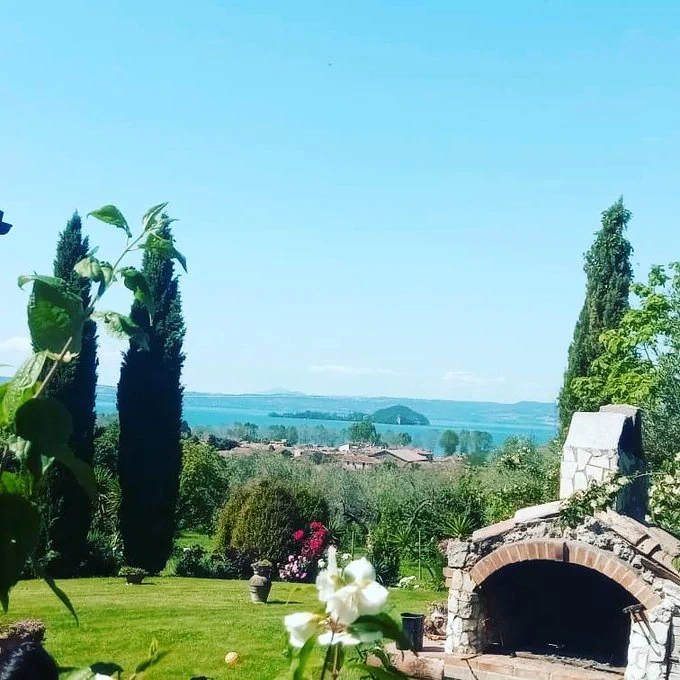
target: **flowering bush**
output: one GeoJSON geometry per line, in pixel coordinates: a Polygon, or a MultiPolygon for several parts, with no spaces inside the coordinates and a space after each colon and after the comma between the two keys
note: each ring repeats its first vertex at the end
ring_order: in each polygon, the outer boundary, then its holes
{"type": "Polygon", "coordinates": [[[294,532],[293,539],[300,552],[296,554],[290,554],[286,563],[279,569],[279,575],[282,580],[293,582],[305,582],[311,580],[315,575],[317,568],[321,568],[320,562],[328,540],[328,531],[324,525],[318,522],[312,522],[307,532],[300,530],[294,532]]]}
{"type": "Polygon", "coordinates": [[[376,581],[376,574],[372,564],[365,557],[352,561],[343,568],[338,567],[336,548],[332,546],[328,549],[327,568],[318,574],[316,584],[319,600],[326,606],[323,613],[299,612],[284,617],[284,624],[289,636],[289,643],[292,649],[292,669],[294,678],[305,678],[305,668],[315,644],[327,648],[320,677],[325,678],[327,673],[332,680],[338,678],[343,665],[360,672],[362,677],[395,678],[405,677],[392,668],[385,653],[376,654],[383,664],[383,668],[372,667],[367,662],[368,656],[383,638],[395,640],[405,649],[409,647],[409,640],[403,633],[399,625],[383,612],[388,598],[388,590],[376,581]],[[349,647],[356,651],[356,659],[347,663],[346,652],[349,647]]]}

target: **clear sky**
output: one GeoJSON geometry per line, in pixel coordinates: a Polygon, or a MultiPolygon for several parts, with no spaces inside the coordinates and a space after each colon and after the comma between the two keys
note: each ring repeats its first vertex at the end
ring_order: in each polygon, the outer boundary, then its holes
{"type": "MultiPolygon", "coordinates": [[[[18,273],[50,271],[56,235],[74,209],[84,212],[115,202],[132,222],[151,204],[168,199],[179,247],[188,256],[189,273],[181,282],[187,329],[185,382],[189,389],[219,392],[258,391],[278,387],[324,394],[353,394],[495,400],[553,400],[559,388],[573,326],[583,298],[582,256],[599,224],[599,213],[622,194],[634,217],[629,230],[636,271],[643,276],[651,263],[680,259],[678,208],[680,167],[680,2],[605,0],[460,2],[456,0],[300,2],[242,0],[57,2],[7,0],[0,12],[0,207],[16,228],[0,241],[0,363],[17,364],[26,345],[25,296],[14,284],[18,273]]],[[[106,260],[118,253],[121,233],[90,220],[86,229],[106,260]]],[[[101,382],[117,382],[120,348],[106,339],[101,352],[101,382]]],[[[120,291],[106,303],[125,312],[129,298],[120,291]]]]}

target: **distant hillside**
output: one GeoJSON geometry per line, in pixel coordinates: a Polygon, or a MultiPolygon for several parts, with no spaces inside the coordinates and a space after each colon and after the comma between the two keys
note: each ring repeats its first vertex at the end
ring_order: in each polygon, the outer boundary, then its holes
{"type": "Polygon", "coordinates": [[[375,423],[397,425],[430,425],[429,420],[423,415],[403,405],[396,405],[381,409],[374,412],[370,419],[375,423]]]}

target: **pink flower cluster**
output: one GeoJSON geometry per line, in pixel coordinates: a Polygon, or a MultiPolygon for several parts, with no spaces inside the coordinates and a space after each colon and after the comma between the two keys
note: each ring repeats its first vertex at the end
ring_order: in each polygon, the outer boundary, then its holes
{"type": "Polygon", "coordinates": [[[279,575],[282,580],[294,582],[304,582],[310,580],[315,576],[318,563],[326,548],[328,540],[328,531],[324,525],[318,522],[312,522],[307,530],[298,530],[293,535],[294,542],[299,545],[299,553],[288,555],[288,561],[280,568],[279,575]]]}

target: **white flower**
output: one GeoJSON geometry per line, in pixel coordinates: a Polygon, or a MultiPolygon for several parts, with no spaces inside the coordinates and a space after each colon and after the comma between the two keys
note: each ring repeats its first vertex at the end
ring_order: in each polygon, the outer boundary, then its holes
{"type": "Polygon", "coordinates": [[[319,559],[317,564],[318,564],[319,569],[324,569],[324,568],[326,565],[325,561],[323,559],[319,559]]]}
{"type": "Polygon", "coordinates": [[[326,646],[340,644],[344,646],[355,646],[361,643],[361,639],[347,632],[340,631],[338,632],[328,631],[319,636],[318,641],[321,646],[326,646]]]}
{"type": "Polygon", "coordinates": [[[334,594],[337,587],[341,581],[340,575],[337,564],[337,551],[334,546],[330,546],[327,553],[328,563],[327,569],[320,572],[317,577],[316,581],[316,585],[319,595],[320,602],[327,602],[330,597],[334,594]]]}
{"type": "Polygon", "coordinates": [[[344,570],[344,579],[346,584],[338,590],[331,593],[325,600],[327,604],[326,610],[335,621],[343,625],[349,625],[362,615],[370,615],[379,613],[385,605],[388,597],[388,590],[375,581],[375,572],[373,567],[367,559],[363,557],[350,563],[344,570]]]}
{"type": "Polygon", "coordinates": [[[317,632],[320,616],[307,612],[298,612],[284,617],[284,625],[289,635],[289,641],[292,647],[300,648],[317,632]]]}
{"type": "Polygon", "coordinates": [[[347,561],[351,560],[352,556],[350,553],[343,553],[341,557],[343,561],[347,561]]]}

